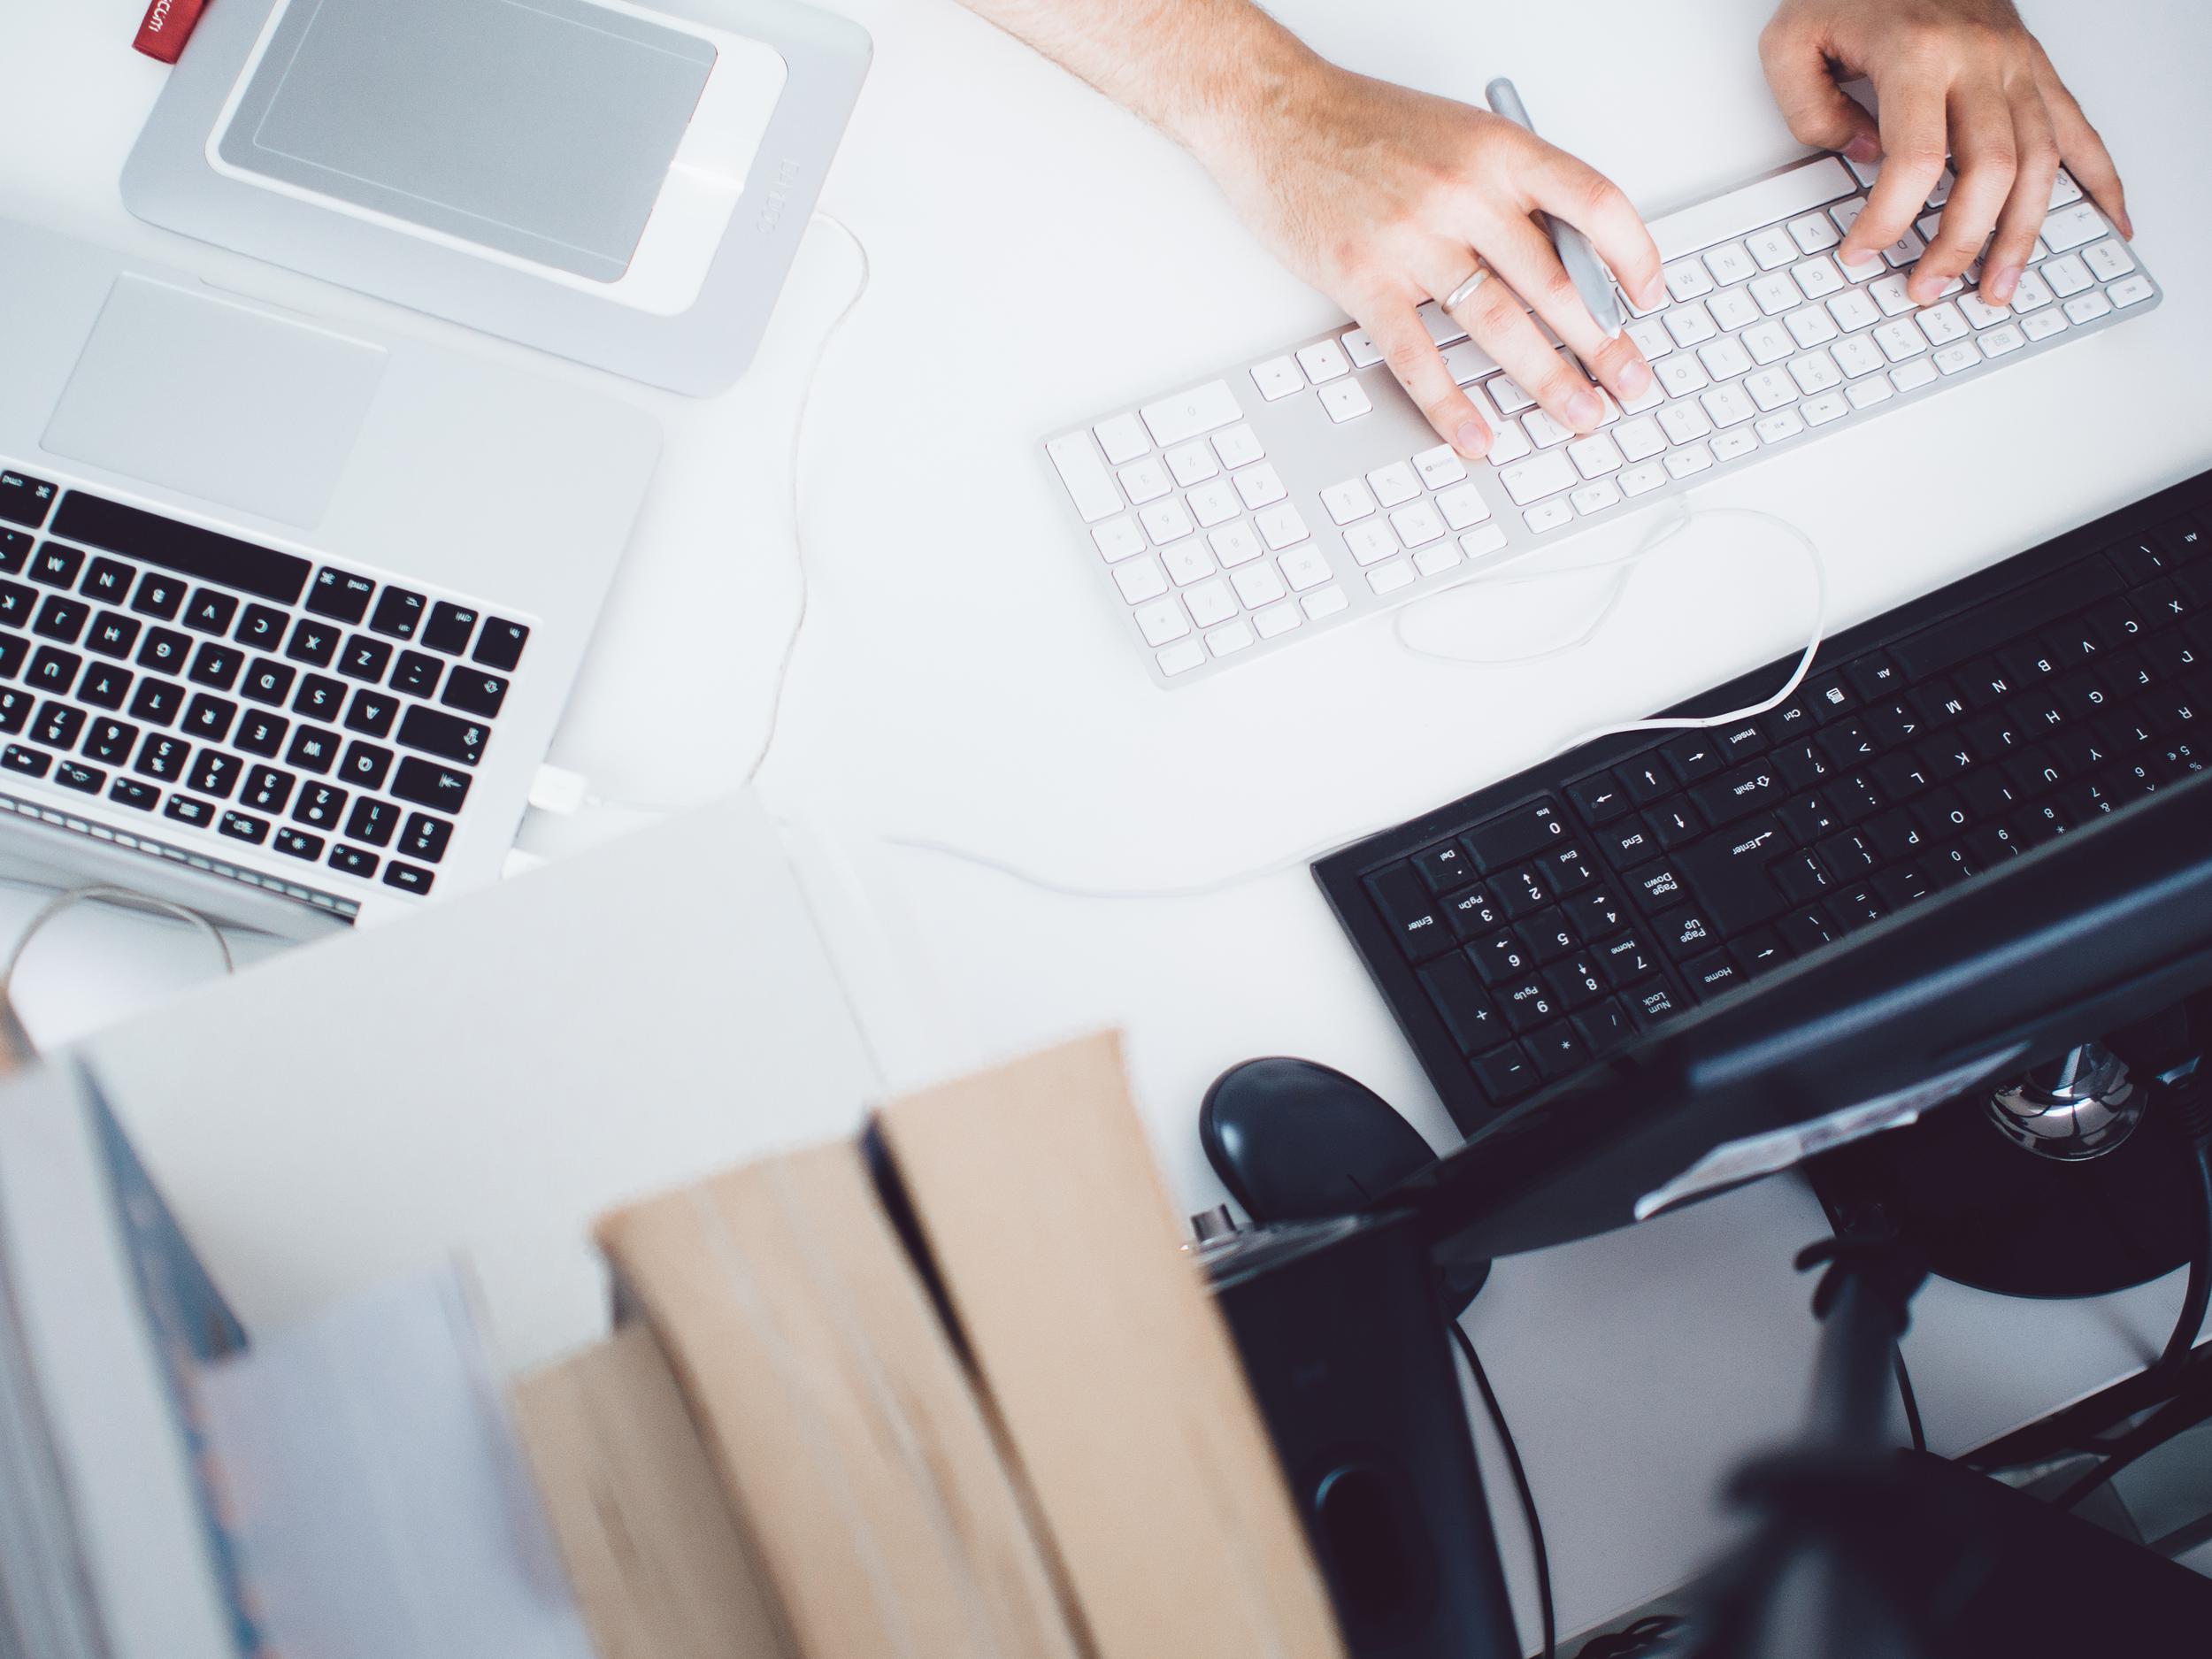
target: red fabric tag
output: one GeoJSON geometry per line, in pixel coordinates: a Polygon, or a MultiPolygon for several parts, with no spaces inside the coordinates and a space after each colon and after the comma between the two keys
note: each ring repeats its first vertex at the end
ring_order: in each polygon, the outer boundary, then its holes
{"type": "Polygon", "coordinates": [[[207,0],[152,0],[134,42],[136,50],[165,63],[176,64],[204,11],[207,0]]]}

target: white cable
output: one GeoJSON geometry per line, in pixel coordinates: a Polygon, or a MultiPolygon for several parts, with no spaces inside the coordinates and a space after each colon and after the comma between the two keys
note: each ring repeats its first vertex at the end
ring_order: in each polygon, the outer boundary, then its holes
{"type": "MultiPolygon", "coordinates": [[[[98,901],[145,910],[182,920],[206,936],[217,947],[226,975],[235,972],[235,963],[227,940],[209,918],[187,906],[128,888],[104,885],[91,885],[56,891],[23,927],[4,962],[0,964],[0,1008],[12,1011],[14,977],[30,943],[55,918],[80,903],[98,901]]],[[[43,888],[43,885],[9,878],[6,885],[43,888]]]]}

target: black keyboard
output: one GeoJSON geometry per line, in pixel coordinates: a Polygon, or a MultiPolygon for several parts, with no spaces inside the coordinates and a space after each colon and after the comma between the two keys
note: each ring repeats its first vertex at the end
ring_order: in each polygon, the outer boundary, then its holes
{"type": "MultiPolygon", "coordinates": [[[[1709,731],[1603,738],[1317,862],[1314,873],[1455,1119],[1465,1133],[1632,1037],[2032,848],[2138,803],[2206,764],[2202,728],[2212,702],[2212,472],[1844,632],[1822,648],[1814,673],[1790,701],[1763,716],[1709,731]]],[[[1666,711],[1673,717],[1712,716],[1762,702],[1787,680],[1793,657],[1666,711]]]]}
{"type": "Polygon", "coordinates": [[[96,496],[0,468],[0,793],[12,796],[27,779],[104,803],[107,825],[138,828],[131,841],[225,869],[238,847],[259,848],[300,863],[300,896],[349,912],[370,883],[418,896],[430,892],[530,635],[527,625],[96,496]]]}

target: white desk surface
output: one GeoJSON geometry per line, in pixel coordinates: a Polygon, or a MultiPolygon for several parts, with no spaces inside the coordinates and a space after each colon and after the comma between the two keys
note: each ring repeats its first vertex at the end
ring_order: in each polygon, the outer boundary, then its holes
{"type": "MultiPolygon", "coordinates": [[[[935,836],[1079,884],[1141,887],[1200,880],[1409,816],[1534,761],[1582,729],[1647,710],[1793,648],[1806,614],[1801,565],[1747,532],[1700,532],[1646,572],[1595,646],[1524,671],[1469,671],[1415,661],[1371,626],[1172,695],[1145,681],[1034,462],[1041,434],[1324,326],[1333,312],[1250,242],[1196,168],[1143,127],[945,0],[843,0],[876,38],[876,67],[824,202],[867,241],[877,280],[819,376],[807,456],[812,611],[764,787],[772,802],[842,838],[927,1023],[902,1068],[916,1079],[1107,1023],[1128,1027],[1141,1092],[1180,1194],[1195,1210],[1218,1197],[1191,1127],[1202,1089],[1224,1065],[1260,1052],[1300,1052],[1354,1071],[1444,1143],[1448,1125],[1307,877],[1296,870],[1195,902],[1077,902],[876,840],[935,836]]],[[[2154,317],[1717,484],[1703,497],[1787,514],[1826,548],[1836,626],[1847,624],[2212,464],[2200,382],[2212,354],[2212,128],[2193,118],[2212,52],[2212,12],[2168,0],[2109,10],[2040,0],[2027,10],[2124,167],[2144,250],[2171,296],[2154,317]]],[[[1548,1520],[1563,1631],[1574,1631],[1681,1580],[1725,1535],[1712,1491],[1736,1457],[1793,1431],[1814,1333],[1788,1255],[1823,1229],[1809,1195],[1772,1182],[1637,1232],[1502,1265],[1473,1318],[1548,1520]]],[[[685,802],[734,784],[764,726],[772,662],[795,595],[783,483],[792,411],[813,344],[853,280],[850,250],[817,228],[756,370],[732,396],[703,404],[631,390],[667,422],[664,469],[554,755],[608,795],[685,802]]],[[[1339,62],[1468,99],[1495,73],[1513,73],[1548,135],[1607,169],[1655,214],[1796,154],[1764,91],[1753,50],[1767,0],[1480,8],[1416,0],[1279,0],[1273,9],[1339,62]]],[[[127,50],[138,0],[6,1],[0,69],[0,211],[188,266],[246,293],[467,342],[471,336],[150,229],[122,211],[114,180],[164,72],[127,50]]],[[[1909,1351],[1937,1448],[1972,1445],[2132,1369],[2154,1348],[2178,1302],[2178,1279],[2104,1303],[2012,1303],[1938,1285],[1922,1296],[1909,1351]]],[[[146,923],[86,916],[58,926],[30,959],[21,998],[33,1029],[56,1039],[119,1018],[210,971],[203,940],[146,923]]],[[[1483,602],[1525,634],[1571,627],[1590,591],[1575,582],[1483,602]]],[[[609,811],[530,831],[549,852],[636,820],[609,811]]],[[[1639,533],[1632,522],[1575,547],[1619,551],[1639,533]]],[[[0,938],[35,901],[0,892],[0,938]]],[[[1452,638],[1448,604],[1421,626],[1452,638]]]]}

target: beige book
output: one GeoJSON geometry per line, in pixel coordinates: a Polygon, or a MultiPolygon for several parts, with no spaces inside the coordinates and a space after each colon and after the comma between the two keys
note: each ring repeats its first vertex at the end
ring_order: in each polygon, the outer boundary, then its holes
{"type": "Polygon", "coordinates": [[[601,1242],[657,1333],[798,1652],[808,1659],[1077,1659],[1079,1650],[1027,1509],[952,1341],[883,1209],[856,1145],[843,1141],[769,1160],[618,1212],[601,1224],[601,1242]]]}
{"type": "Polygon", "coordinates": [[[1179,1244],[1176,1217],[1127,1087],[1118,1041],[1101,1035],[885,1106],[878,1125],[983,1385],[1021,1464],[1101,1659],[1341,1659],[1331,1605],[1226,1326],[1179,1244]]]}
{"type": "Polygon", "coordinates": [[[523,1380],[513,1394],[516,1423],[599,1659],[796,1659],[771,1595],[752,1560],[656,1338],[641,1325],[523,1380]]]}

